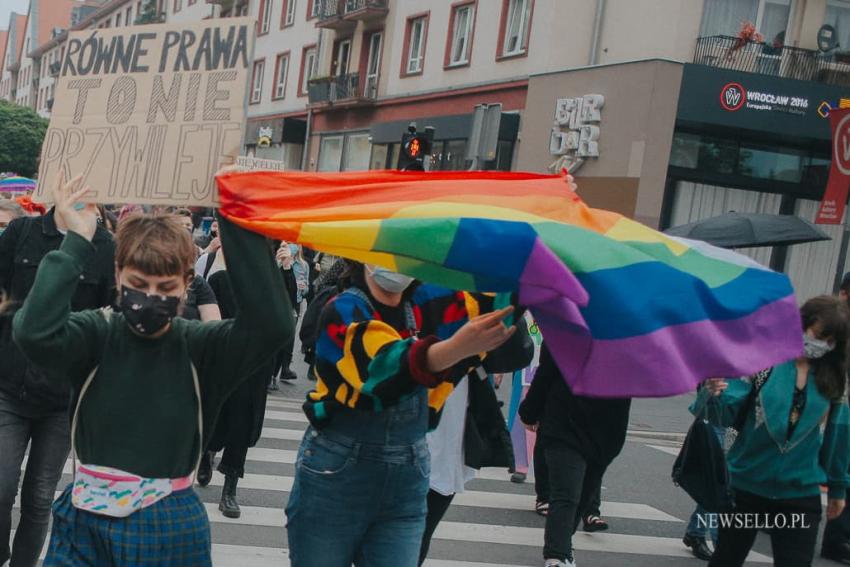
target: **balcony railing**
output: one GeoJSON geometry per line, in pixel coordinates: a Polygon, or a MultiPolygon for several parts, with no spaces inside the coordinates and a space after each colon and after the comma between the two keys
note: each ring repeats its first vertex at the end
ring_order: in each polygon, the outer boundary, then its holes
{"type": "Polygon", "coordinates": [[[812,50],[787,46],[774,46],[765,43],[743,42],[736,37],[728,36],[711,36],[698,38],[693,63],[715,67],[793,79],[804,80],[839,86],[850,86],[850,54],[835,53],[827,54],[812,50]]]}
{"type": "Polygon", "coordinates": [[[335,29],[346,29],[353,28],[359,20],[369,20],[385,16],[388,12],[388,0],[315,0],[320,2],[317,25],[319,27],[335,29]]]}
{"type": "Polygon", "coordinates": [[[360,75],[356,73],[344,75],[314,79],[309,82],[308,89],[309,102],[312,104],[327,103],[331,104],[343,102],[352,103],[371,103],[377,96],[377,77],[370,77],[366,90],[361,86],[360,75]]]}

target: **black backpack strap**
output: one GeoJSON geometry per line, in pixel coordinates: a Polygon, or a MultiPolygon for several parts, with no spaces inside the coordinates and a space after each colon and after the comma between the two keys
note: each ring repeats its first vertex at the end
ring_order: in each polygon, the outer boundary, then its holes
{"type": "Polygon", "coordinates": [[[209,273],[212,267],[216,257],[217,252],[215,250],[207,254],[207,260],[203,272],[202,277],[206,280],[209,273]]]}

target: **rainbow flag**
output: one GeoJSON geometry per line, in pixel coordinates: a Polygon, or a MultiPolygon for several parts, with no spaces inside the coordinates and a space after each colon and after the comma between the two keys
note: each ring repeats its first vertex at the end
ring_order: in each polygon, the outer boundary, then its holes
{"type": "Polygon", "coordinates": [[[789,278],[769,270],[740,255],[694,242],[669,237],[616,213],[588,208],[569,188],[564,177],[513,172],[429,172],[372,171],[337,173],[228,173],[217,177],[223,215],[246,229],[355,260],[381,265],[435,284],[468,291],[517,292],[520,303],[530,309],[574,393],[602,397],[659,397],[691,392],[706,377],[747,375],[800,355],[802,348],[801,322],[789,278]]]}

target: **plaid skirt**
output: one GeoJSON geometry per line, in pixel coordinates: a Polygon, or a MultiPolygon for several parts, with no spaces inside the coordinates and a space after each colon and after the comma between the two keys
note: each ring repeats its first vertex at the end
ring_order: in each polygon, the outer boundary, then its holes
{"type": "Polygon", "coordinates": [[[78,567],[83,565],[94,567],[211,567],[211,539],[209,521],[203,504],[192,488],[173,493],[160,501],[125,518],[113,518],[76,509],[72,504],[70,484],[53,505],[53,526],[44,566],[78,567]]]}

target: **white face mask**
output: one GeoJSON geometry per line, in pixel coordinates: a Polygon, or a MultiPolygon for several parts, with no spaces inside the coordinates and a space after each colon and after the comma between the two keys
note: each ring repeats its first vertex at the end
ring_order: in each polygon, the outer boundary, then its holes
{"type": "Polygon", "coordinates": [[[804,351],[806,358],[813,360],[821,358],[830,352],[835,349],[835,345],[831,345],[826,341],[814,338],[807,334],[804,334],[804,351]]]}
{"type": "Polygon", "coordinates": [[[373,279],[375,283],[385,291],[389,293],[401,293],[414,282],[414,278],[401,274],[392,271],[382,267],[377,267],[367,266],[366,269],[373,279]]]}

